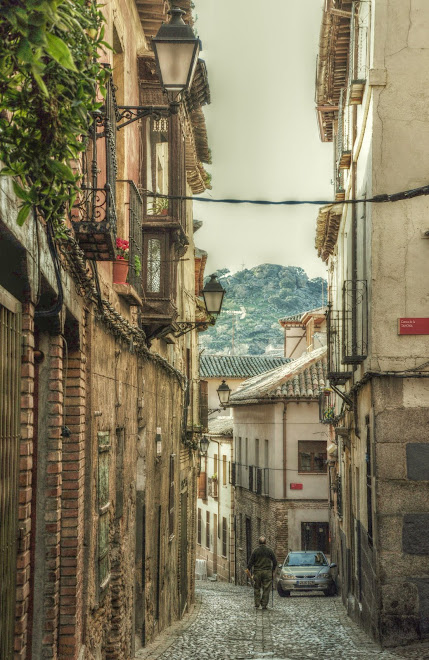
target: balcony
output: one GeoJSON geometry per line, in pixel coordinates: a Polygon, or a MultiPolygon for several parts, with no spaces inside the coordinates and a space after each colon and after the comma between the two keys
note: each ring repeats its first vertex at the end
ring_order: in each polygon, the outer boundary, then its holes
{"type": "Polygon", "coordinates": [[[121,185],[126,186],[121,197],[128,212],[129,259],[129,267],[127,281],[125,284],[113,284],[115,291],[131,305],[143,307],[143,285],[142,281],[143,253],[142,218],[143,214],[143,201],[134,182],[130,180],[124,181],[117,181],[119,192],[121,185]]]}
{"type": "Polygon", "coordinates": [[[89,131],[89,147],[87,151],[82,157],[81,167],[82,183],[80,192],[70,213],[70,217],[77,240],[87,259],[105,261],[110,261],[116,258],[116,247],[117,217],[116,210],[116,183],[117,171],[116,148],[116,126],[117,108],[113,83],[111,77],[107,83],[106,102],[101,112],[94,115],[92,124],[89,131]]]}
{"type": "Polygon", "coordinates": [[[114,196],[110,185],[106,184],[103,188],[82,186],[79,194],[71,211],[71,219],[77,240],[87,259],[99,261],[110,261],[114,259],[116,254],[116,242],[117,220],[114,196]]]}
{"type": "Polygon", "coordinates": [[[368,353],[368,307],[367,284],[366,280],[346,280],[343,286],[343,349],[342,362],[345,364],[358,364],[364,361],[368,353]]]}
{"type": "Polygon", "coordinates": [[[328,360],[328,377],[330,382],[334,385],[344,385],[352,376],[352,371],[346,371],[342,360],[343,338],[343,310],[333,310],[330,306],[327,313],[327,338],[328,360]]]}

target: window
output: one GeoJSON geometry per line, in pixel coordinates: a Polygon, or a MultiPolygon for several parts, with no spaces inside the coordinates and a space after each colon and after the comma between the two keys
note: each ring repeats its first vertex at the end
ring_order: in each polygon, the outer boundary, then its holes
{"type": "MultiPolygon", "coordinates": [[[[169,161],[169,121],[166,117],[158,120],[151,118],[146,120],[145,132],[146,172],[146,188],[151,191],[163,195],[168,195],[169,161]]],[[[146,202],[148,215],[167,215],[168,211],[168,201],[163,198],[156,198],[148,197],[146,202]]]]}
{"type": "Polygon", "coordinates": [[[254,462],[255,466],[259,466],[259,439],[255,439],[255,460],[254,462]]]}
{"type": "Polygon", "coordinates": [[[169,478],[170,478],[169,501],[169,533],[170,539],[174,534],[174,525],[175,491],[175,481],[174,483],[175,475],[175,455],[171,453],[170,458],[170,473],[169,478]]]}
{"type": "Polygon", "coordinates": [[[213,463],[213,476],[219,477],[218,476],[218,454],[214,454],[213,463]]]}
{"type": "Polygon", "coordinates": [[[223,557],[227,557],[227,521],[225,517],[223,517],[222,520],[222,555],[223,557]]]}
{"type": "Polygon", "coordinates": [[[151,238],[148,241],[147,264],[147,291],[150,293],[161,293],[161,239],[151,238]]]}
{"type": "Polygon", "coordinates": [[[223,458],[222,463],[223,467],[222,468],[222,481],[223,485],[226,485],[227,483],[227,456],[225,455],[223,455],[222,460],[223,458]]]}
{"type": "Polygon", "coordinates": [[[206,546],[209,550],[210,548],[210,512],[208,511],[206,511],[206,546]]]}
{"type": "Polygon", "coordinates": [[[326,441],[298,441],[298,468],[299,472],[318,473],[327,473],[327,466],[326,462],[327,458],[326,447],[326,441]]]}
{"type": "Polygon", "coordinates": [[[202,515],[201,508],[198,508],[197,519],[197,542],[200,546],[201,545],[202,535],[202,515]]]}
{"type": "Polygon", "coordinates": [[[242,478],[241,480],[242,470],[242,439],[240,436],[238,439],[238,466],[237,481],[237,485],[241,486],[242,478]]]}
{"type": "Polygon", "coordinates": [[[98,510],[98,587],[100,591],[106,588],[110,579],[109,548],[109,540],[110,500],[109,496],[110,492],[109,485],[110,451],[110,433],[108,432],[98,432],[98,471],[97,488],[98,510]]]}

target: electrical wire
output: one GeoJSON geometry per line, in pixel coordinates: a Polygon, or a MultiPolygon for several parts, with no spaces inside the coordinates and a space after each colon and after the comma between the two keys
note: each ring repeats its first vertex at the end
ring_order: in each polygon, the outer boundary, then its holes
{"type": "Polygon", "coordinates": [[[172,200],[187,201],[187,200],[208,203],[239,204],[268,205],[280,206],[297,205],[316,205],[320,206],[325,205],[350,205],[362,203],[381,203],[402,201],[420,196],[429,195],[429,185],[428,185],[391,194],[382,194],[376,195],[370,198],[346,199],[342,201],[332,200],[281,200],[283,201],[249,199],[219,198],[221,199],[176,195],[165,195],[146,190],[141,191],[144,196],[149,197],[163,198],[172,200]]]}

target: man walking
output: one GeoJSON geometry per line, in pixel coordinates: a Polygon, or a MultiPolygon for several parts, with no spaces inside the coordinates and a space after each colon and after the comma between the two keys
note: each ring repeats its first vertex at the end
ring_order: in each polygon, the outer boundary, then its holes
{"type": "Polygon", "coordinates": [[[259,539],[259,546],[252,553],[246,571],[250,578],[253,567],[254,595],[255,609],[261,605],[263,610],[266,610],[268,605],[270,590],[272,583],[273,573],[277,566],[277,560],[273,550],[266,545],[266,538],[262,535],[259,539]]]}

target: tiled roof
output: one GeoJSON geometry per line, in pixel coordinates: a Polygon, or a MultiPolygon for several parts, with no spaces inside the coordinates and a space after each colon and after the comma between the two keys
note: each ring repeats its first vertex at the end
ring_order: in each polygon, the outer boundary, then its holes
{"type": "Polygon", "coordinates": [[[305,316],[310,315],[315,315],[324,314],[326,310],[326,307],[321,307],[309,310],[304,312],[279,319],[279,323],[284,324],[282,323],[293,322],[300,323],[304,318],[305,316]]]}
{"type": "Polygon", "coordinates": [[[232,436],[233,434],[233,418],[229,416],[221,416],[208,421],[210,422],[208,426],[209,430],[209,434],[213,435],[232,436]]]}
{"type": "Polygon", "coordinates": [[[248,378],[263,373],[290,362],[290,358],[261,355],[257,356],[252,355],[244,356],[218,355],[209,355],[203,354],[200,359],[200,378],[207,378],[215,377],[226,378],[248,378]]]}
{"type": "Polygon", "coordinates": [[[334,205],[330,204],[320,208],[317,220],[315,246],[318,252],[318,255],[325,263],[334,251],[338,236],[342,215],[343,206],[339,204],[334,205]]]}
{"type": "Polygon", "coordinates": [[[327,380],[326,347],[324,346],[302,356],[288,364],[244,381],[230,397],[230,404],[237,404],[255,402],[262,399],[291,398],[318,398],[320,392],[326,385],[327,380]]]}

